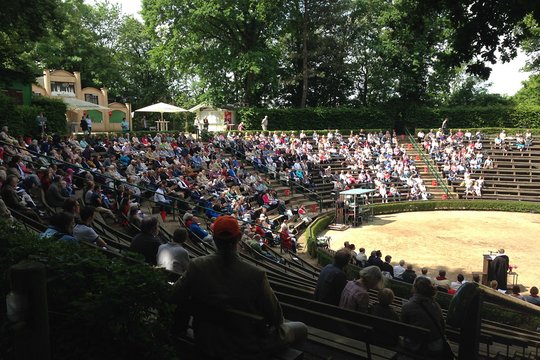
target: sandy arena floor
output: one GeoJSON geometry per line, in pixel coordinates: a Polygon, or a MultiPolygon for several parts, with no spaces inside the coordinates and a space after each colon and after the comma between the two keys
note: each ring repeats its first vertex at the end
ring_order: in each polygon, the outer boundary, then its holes
{"type": "Polygon", "coordinates": [[[503,247],[510,259],[510,264],[519,266],[515,271],[519,274],[518,282],[524,291],[533,286],[540,286],[540,272],[539,261],[536,257],[540,254],[540,242],[537,237],[540,232],[540,214],[472,211],[436,211],[434,212],[417,212],[376,216],[374,221],[357,228],[351,228],[343,232],[330,230],[325,233],[332,237],[331,249],[336,250],[342,247],[345,241],[355,244],[357,252],[360,247],[364,247],[368,256],[371,250],[382,250],[383,256],[391,254],[393,266],[401,259],[413,264],[416,272],[420,274],[420,268],[426,266],[429,270],[429,275],[435,277],[440,268],[447,269],[447,278],[454,280],[459,272],[470,281],[473,272],[481,271],[483,254],[503,247]]]}

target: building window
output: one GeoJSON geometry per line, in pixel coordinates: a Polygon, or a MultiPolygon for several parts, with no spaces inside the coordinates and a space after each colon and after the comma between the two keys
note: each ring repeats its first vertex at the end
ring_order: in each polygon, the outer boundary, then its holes
{"type": "Polygon", "coordinates": [[[75,90],[74,83],[64,82],[51,82],[51,94],[54,96],[67,96],[74,97],[75,95],[75,90]]]}
{"type": "Polygon", "coordinates": [[[85,101],[88,102],[93,103],[99,105],[98,97],[97,95],[89,94],[85,94],[85,101]]]}

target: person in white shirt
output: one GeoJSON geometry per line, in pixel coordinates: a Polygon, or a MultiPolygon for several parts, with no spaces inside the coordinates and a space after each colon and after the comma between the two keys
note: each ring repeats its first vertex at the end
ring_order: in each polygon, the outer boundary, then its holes
{"type": "Polygon", "coordinates": [[[450,288],[457,291],[461,286],[464,282],[464,277],[462,274],[458,274],[457,277],[457,281],[453,282],[452,283],[451,281],[450,288]]]}
{"type": "Polygon", "coordinates": [[[358,254],[356,255],[356,259],[357,265],[364,267],[366,266],[366,263],[368,259],[366,254],[365,253],[365,248],[361,247],[359,250],[358,254]]]}
{"type": "Polygon", "coordinates": [[[76,225],[73,230],[73,235],[76,240],[80,242],[86,242],[91,243],[97,245],[101,247],[107,247],[107,243],[103,241],[91,226],[94,218],[95,211],[95,207],[91,206],[84,206],[80,211],[80,215],[81,223],[76,225]]]}
{"type": "Polygon", "coordinates": [[[85,119],[87,123],[88,127],[88,135],[90,135],[92,131],[92,120],[88,114],[86,118],[87,119],[85,119]]]}
{"type": "Polygon", "coordinates": [[[268,123],[268,116],[266,116],[262,119],[261,124],[261,126],[263,131],[267,131],[268,123]]]}
{"type": "Polygon", "coordinates": [[[402,279],[402,276],[406,269],[405,265],[405,261],[403,259],[401,260],[400,260],[398,265],[394,266],[394,278],[401,279],[402,279]]]}
{"type": "Polygon", "coordinates": [[[165,183],[160,181],[158,189],[155,191],[154,198],[154,202],[164,205],[170,205],[171,201],[171,200],[166,198],[165,195],[166,190],[165,183]]]}
{"type": "Polygon", "coordinates": [[[159,246],[157,254],[157,266],[182,275],[188,268],[190,261],[188,252],[183,246],[187,239],[188,234],[186,229],[182,228],[179,228],[174,231],[171,242],[166,243],[159,246]]]}

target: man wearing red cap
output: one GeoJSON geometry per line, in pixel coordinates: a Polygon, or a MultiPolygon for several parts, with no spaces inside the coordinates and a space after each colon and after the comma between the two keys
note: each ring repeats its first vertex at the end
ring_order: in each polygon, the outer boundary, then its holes
{"type": "Polygon", "coordinates": [[[185,316],[193,314],[194,318],[193,326],[195,339],[199,347],[213,356],[224,359],[253,358],[287,344],[304,341],[308,330],[303,323],[284,322],[281,307],[269,283],[264,271],[240,259],[237,252],[237,246],[242,234],[237,219],[231,216],[219,216],[213,227],[213,237],[217,250],[215,254],[196,258],[191,262],[185,275],[175,283],[173,293],[173,298],[185,316]],[[224,309],[232,309],[261,316],[266,320],[267,330],[263,336],[259,330],[249,326],[243,327],[224,322],[209,314],[223,314],[224,309]]]}

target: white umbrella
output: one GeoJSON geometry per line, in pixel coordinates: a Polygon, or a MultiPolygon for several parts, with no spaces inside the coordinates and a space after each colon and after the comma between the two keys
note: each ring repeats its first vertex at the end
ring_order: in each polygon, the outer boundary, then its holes
{"type": "Polygon", "coordinates": [[[107,107],[92,103],[84,101],[79,99],[73,98],[63,97],[62,100],[67,104],[67,108],[70,110],[78,111],[79,110],[109,110],[109,108],[107,107]]]}
{"type": "Polygon", "coordinates": [[[163,113],[168,113],[187,112],[188,110],[172,105],[160,102],[161,103],[154,104],[134,111],[139,112],[159,112],[161,115],[161,121],[163,121],[163,113]]]}

